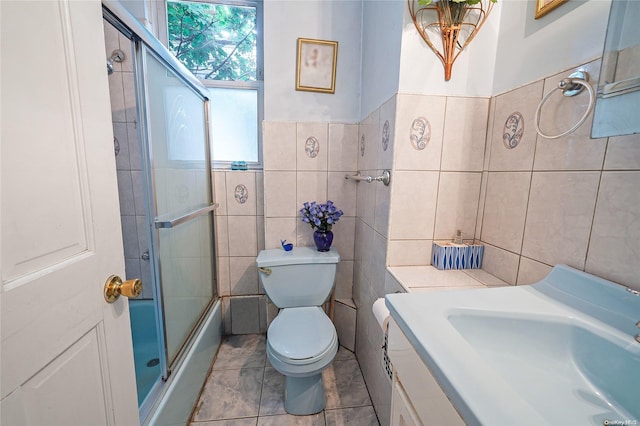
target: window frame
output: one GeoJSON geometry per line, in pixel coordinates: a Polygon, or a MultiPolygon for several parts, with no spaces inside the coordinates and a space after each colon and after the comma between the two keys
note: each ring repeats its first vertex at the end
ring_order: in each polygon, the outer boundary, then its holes
{"type": "MultiPolygon", "coordinates": [[[[240,81],[197,79],[207,88],[221,88],[253,90],[257,91],[257,134],[256,147],[259,161],[246,161],[249,170],[263,170],[262,139],[262,123],[264,115],[264,71],[263,16],[263,0],[175,0],[187,2],[217,4],[250,7],[256,7],[256,81],[240,81]]],[[[158,37],[164,45],[168,47],[168,27],[167,0],[162,0],[157,12],[158,18],[158,37]]],[[[212,169],[230,169],[232,161],[215,160],[212,151],[211,156],[212,169]]],[[[214,149],[215,143],[210,134],[211,149],[214,149]]],[[[209,131],[212,126],[209,122],[209,131]]]]}

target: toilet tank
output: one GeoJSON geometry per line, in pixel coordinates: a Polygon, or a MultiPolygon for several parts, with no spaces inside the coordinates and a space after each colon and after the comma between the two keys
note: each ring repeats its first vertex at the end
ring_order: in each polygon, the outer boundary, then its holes
{"type": "Polygon", "coordinates": [[[271,249],[261,251],[256,260],[259,276],[265,292],[272,302],[279,308],[310,306],[320,306],[327,300],[333,288],[335,280],[337,265],[340,259],[338,252],[333,247],[327,252],[320,252],[314,247],[297,247],[288,252],[281,249],[271,249]]]}

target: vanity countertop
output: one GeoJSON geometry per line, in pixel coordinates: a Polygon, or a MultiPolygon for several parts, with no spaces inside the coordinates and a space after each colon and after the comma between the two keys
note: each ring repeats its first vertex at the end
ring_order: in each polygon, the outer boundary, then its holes
{"type": "Polygon", "coordinates": [[[640,347],[633,337],[638,331],[635,325],[640,313],[640,297],[613,283],[559,264],[546,278],[534,285],[481,289],[465,271],[442,271],[426,268],[421,269],[389,268],[389,273],[410,290],[443,286],[456,291],[408,294],[387,294],[385,303],[392,317],[456,408],[468,424],[589,424],[600,425],[617,420],[640,419],[640,408],[637,404],[637,396],[640,392],[640,347]]]}
{"type": "Polygon", "coordinates": [[[450,290],[469,288],[500,287],[508,285],[507,283],[481,269],[444,270],[440,270],[432,266],[396,266],[387,268],[388,279],[394,280],[398,287],[409,293],[450,290]]]}

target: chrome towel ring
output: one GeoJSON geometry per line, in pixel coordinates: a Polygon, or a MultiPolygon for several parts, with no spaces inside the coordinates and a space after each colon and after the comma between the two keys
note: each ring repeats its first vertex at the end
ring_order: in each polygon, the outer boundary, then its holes
{"type": "Polygon", "coordinates": [[[573,73],[567,78],[560,81],[557,86],[546,95],[541,101],[536,111],[534,121],[536,130],[539,135],[548,139],[556,139],[574,132],[579,127],[583,124],[594,107],[595,101],[595,95],[594,90],[588,82],[588,74],[583,71],[578,71],[573,73]],[[539,126],[541,108],[554,92],[559,89],[561,90],[564,96],[574,96],[582,92],[583,89],[587,89],[589,96],[589,104],[584,114],[576,124],[568,130],[556,135],[548,135],[542,132],[539,126]]]}

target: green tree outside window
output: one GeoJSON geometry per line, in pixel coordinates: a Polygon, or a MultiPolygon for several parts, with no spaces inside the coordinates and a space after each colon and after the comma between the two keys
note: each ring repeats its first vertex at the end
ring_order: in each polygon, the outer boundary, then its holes
{"type": "Polygon", "coordinates": [[[169,50],[197,77],[205,80],[256,81],[257,47],[256,8],[223,4],[176,1],[167,1],[169,50]]]}

